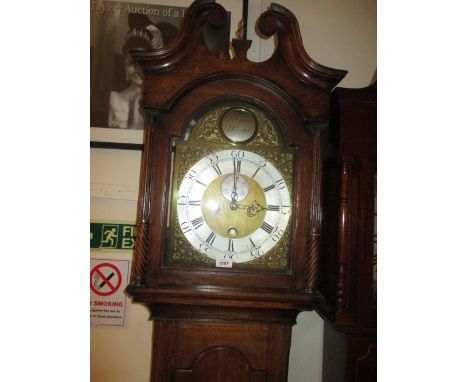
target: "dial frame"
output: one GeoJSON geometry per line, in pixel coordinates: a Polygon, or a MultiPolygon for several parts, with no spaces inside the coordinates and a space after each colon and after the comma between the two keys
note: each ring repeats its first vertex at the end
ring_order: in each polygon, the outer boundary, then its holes
{"type": "MultiPolygon", "coordinates": [[[[147,199],[151,213],[151,230],[148,243],[149,260],[147,264],[147,278],[149,285],[221,285],[232,288],[286,288],[295,288],[304,282],[302,270],[306,267],[305,259],[307,236],[305,222],[309,221],[309,198],[317,196],[311,188],[317,177],[316,169],[318,163],[310,160],[317,151],[313,143],[314,136],[305,130],[300,115],[291,106],[294,101],[276,97],[270,88],[259,88],[257,84],[234,80],[223,84],[222,94],[213,82],[193,90],[190,97],[183,98],[169,114],[155,115],[152,123],[154,128],[149,131],[148,141],[159,148],[154,154],[148,181],[152,188],[146,194],[152,197],[147,199]],[[184,159],[180,156],[194,140],[199,147],[197,151],[186,154],[192,164],[214,150],[229,147],[239,147],[216,135],[213,129],[201,132],[197,138],[195,132],[198,122],[211,110],[225,105],[243,107],[248,106],[262,111],[263,115],[258,117],[258,132],[265,138],[264,118],[273,121],[273,127],[278,133],[278,141],[270,140],[271,145],[257,145],[256,139],[244,144],[244,148],[252,147],[268,159],[285,175],[292,197],[292,214],[289,227],[280,244],[270,253],[252,262],[236,264],[230,269],[215,267],[215,261],[194,251],[199,257],[192,256],[191,245],[187,243],[190,248],[179,246],[180,251],[176,250],[178,244],[187,241],[177,234],[178,226],[175,221],[177,177],[180,172],[186,173],[190,166],[185,167],[184,159]],[[152,181],[162,177],[166,182],[152,181]],[[243,89],[244,95],[238,96],[239,89],[243,89]],[[190,262],[186,261],[186,254],[190,254],[190,262]],[[206,146],[208,138],[210,145],[206,146]]],[[[210,118],[210,126],[216,126],[216,118],[210,118]]]]}

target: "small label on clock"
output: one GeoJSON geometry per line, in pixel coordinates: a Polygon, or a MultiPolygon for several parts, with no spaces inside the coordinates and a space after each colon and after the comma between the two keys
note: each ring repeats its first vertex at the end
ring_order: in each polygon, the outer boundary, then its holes
{"type": "Polygon", "coordinates": [[[232,259],[224,259],[217,258],[216,261],[216,267],[228,268],[232,268],[233,263],[232,259]]]}

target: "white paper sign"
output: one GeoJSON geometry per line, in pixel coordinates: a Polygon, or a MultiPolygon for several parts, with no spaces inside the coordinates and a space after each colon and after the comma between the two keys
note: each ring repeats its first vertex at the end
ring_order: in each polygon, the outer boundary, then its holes
{"type": "Polygon", "coordinates": [[[129,260],[91,259],[90,286],[90,315],[91,325],[96,326],[124,326],[126,322],[127,298],[124,292],[128,284],[129,268],[129,260]]]}
{"type": "Polygon", "coordinates": [[[232,268],[233,264],[233,261],[230,259],[217,258],[216,261],[216,267],[228,268],[232,268]]]}

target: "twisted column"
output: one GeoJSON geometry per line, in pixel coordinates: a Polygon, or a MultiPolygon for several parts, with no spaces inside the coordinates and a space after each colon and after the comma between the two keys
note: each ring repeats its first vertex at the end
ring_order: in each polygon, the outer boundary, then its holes
{"type": "Polygon", "coordinates": [[[145,127],[144,136],[144,143],[142,157],[137,215],[136,230],[136,235],[130,283],[131,286],[141,286],[145,285],[145,277],[147,266],[148,258],[147,254],[149,246],[150,226],[151,196],[152,198],[152,170],[154,167],[154,156],[152,150],[155,145],[154,139],[156,135],[154,129],[150,126],[145,127]]]}
{"type": "Polygon", "coordinates": [[[313,293],[316,287],[317,279],[319,253],[321,216],[321,173],[322,169],[321,152],[321,136],[320,131],[316,131],[312,138],[312,159],[311,157],[312,171],[311,202],[309,215],[310,217],[310,227],[307,240],[306,250],[305,273],[305,293],[313,293]]]}

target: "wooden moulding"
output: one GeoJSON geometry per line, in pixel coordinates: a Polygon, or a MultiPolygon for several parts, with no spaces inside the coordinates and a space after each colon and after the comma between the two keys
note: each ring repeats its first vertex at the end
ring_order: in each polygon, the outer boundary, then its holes
{"type": "Polygon", "coordinates": [[[325,67],[312,60],[304,49],[297,20],[291,11],[275,3],[257,19],[257,30],[265,36],[277,35],[277,46],[272,56],[264,62],[251,62],[246,57],[251,42],[247,40],[232,40],[234,56],[230,57],[226,48],[212,53],[205,44],[204,37],[207,26],[210,33],[216,33],[226,24],[228,17],[223,7],[211,0],[197,0],[189,7],[177,38],[160,50],[129,52],[144,77],[141,104],[148,118],[142,162],[138,211],[136,248],[129,292],[136,301],[145,303],[194,305],[195,298],[207,305],[242,306],[251,310],[258,303],[262,308],[294,310],[313,307],[321,297],[316,290],[316,285],[321,229],[321,197],[322,129],[328,125],[331,91],[345,75],[346,71],[325,67]],[[286,144],[297,148],[295,199],[296,212],[292,237],[291,265],[289,273],[275,274],[222,273],[209,270],[172,269],[164,268],[161,261],[166,234],[165,229],[168,211],[167,195],[170,185],[170,142],[173,137],[182,137],[194,111],[221,97],[241,98],[245,101],[267,106],[281,122],[286,144]],[[214,287],[215,294],[206,291],[205,286],[214,287]]]}
{"type": "Polygon", "coordinates": [[[297,20],[289,10],[277,4],[272,4],[269,10],[263,13],[257,21],[257,30],[267,36],[277,35],[277,47],[271,58],[264,62],[252,62],[247,59],[246,53],[250,45],[248,40],[233,40],[233,45],[236,55],[231,59],[226,51],[210,52],[204,43],[203,30],[205,24],[209,24],[213,33],[227,22],[227,14],[223,7],[211,0],[197,0],[190,6],[177,37],[164,49],[149,51],[130,51],[132,58],[138,64],[145,79],[141,106],[146,109],[168,110],[189,91],[204,82],[230,78],[243,78],[249,81],[265,83],[292,97],[307,121],[328,121],[328,111],[329,93],[340,82],[347,72],[322,66],[311,59],[304,49],[297,20]]]}

